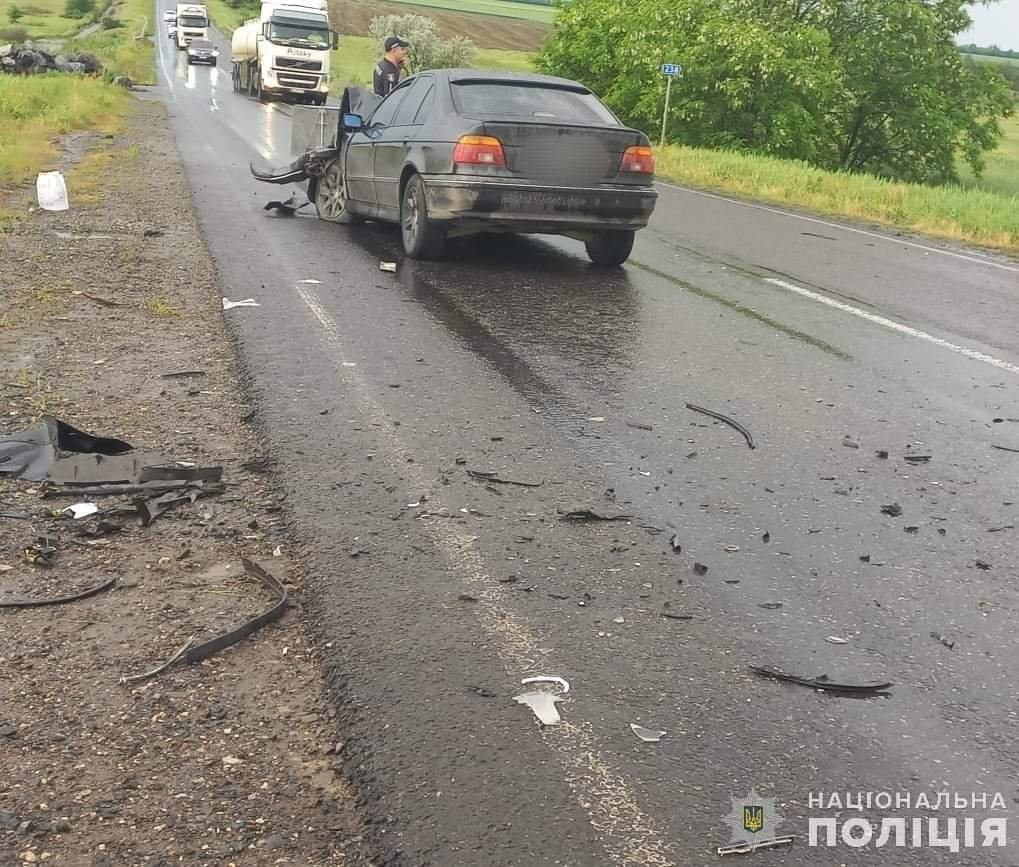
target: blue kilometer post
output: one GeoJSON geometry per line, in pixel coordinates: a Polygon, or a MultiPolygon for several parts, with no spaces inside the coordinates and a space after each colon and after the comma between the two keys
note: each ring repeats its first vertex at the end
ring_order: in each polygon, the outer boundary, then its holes
{"type": "Polygon", "coordinates": [[[666,135],[667,118],[671,93],[671,83],[673,78],[682,74],[682,67],[678,64],[669,63],[661,65],[661,72],[666,77],[667,83],[664,109],[663,114],[660,146],[664,146],[666,135]]]}

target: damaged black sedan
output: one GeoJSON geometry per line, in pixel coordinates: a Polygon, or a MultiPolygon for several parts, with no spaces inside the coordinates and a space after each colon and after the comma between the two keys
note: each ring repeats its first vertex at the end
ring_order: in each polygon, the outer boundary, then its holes
{"type": "Polygon", "coordinates": [[[563,235],[582,241],[593,263],[605,266],[621,265],[630,256],[636,231],[647,225],[655,205],[654,157],[647,135],[625,126],[589,89],[573,81],[537,75],[466,70],[427,71],[410,77],[383,100],[359,89],[348,89],[343,95],[337,132],[329,146],[308,151],[290,166],[277,170],[251,170],[259,179],[280,184],[308,180],[308,194],[322,220],[343,223],[377,220],[400,224],[404,249],[410,258],[440,258],[447,238],[489,232],[563,235]]]}

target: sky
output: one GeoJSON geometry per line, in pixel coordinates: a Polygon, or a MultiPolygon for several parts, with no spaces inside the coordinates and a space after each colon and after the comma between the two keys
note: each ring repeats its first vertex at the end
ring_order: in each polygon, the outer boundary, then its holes
{"type": "Polygon", "coordinates": [[[969,13],[974,22],[973,27],[958,38],[959,43],[974,43],[981,46],[997,45],[1002,49],[1019,50],[1019,0],[1000,0],[988,6],[975,4],[969,8],[969,13]]]}

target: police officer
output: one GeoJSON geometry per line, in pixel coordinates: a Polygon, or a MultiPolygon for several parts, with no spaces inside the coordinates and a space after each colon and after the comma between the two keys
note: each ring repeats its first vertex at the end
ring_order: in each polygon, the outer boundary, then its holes
{"type": "Polygon", "coordinates": [[[385,55],[376,65],[374,69],[374,93],[385,98],[397,85],[405,65],[409,43],[396,35],[387,38],[384,43],[385,55]]]}

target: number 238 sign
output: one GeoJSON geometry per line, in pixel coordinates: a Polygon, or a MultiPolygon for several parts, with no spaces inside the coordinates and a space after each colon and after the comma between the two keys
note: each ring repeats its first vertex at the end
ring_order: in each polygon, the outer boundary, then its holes
{"type": "Polygon", "coordinates": [[[682,74],[682,67],[678,64],[667,63],[661,66],[661,73],[665,76],[677,76],[682,74]]]}

